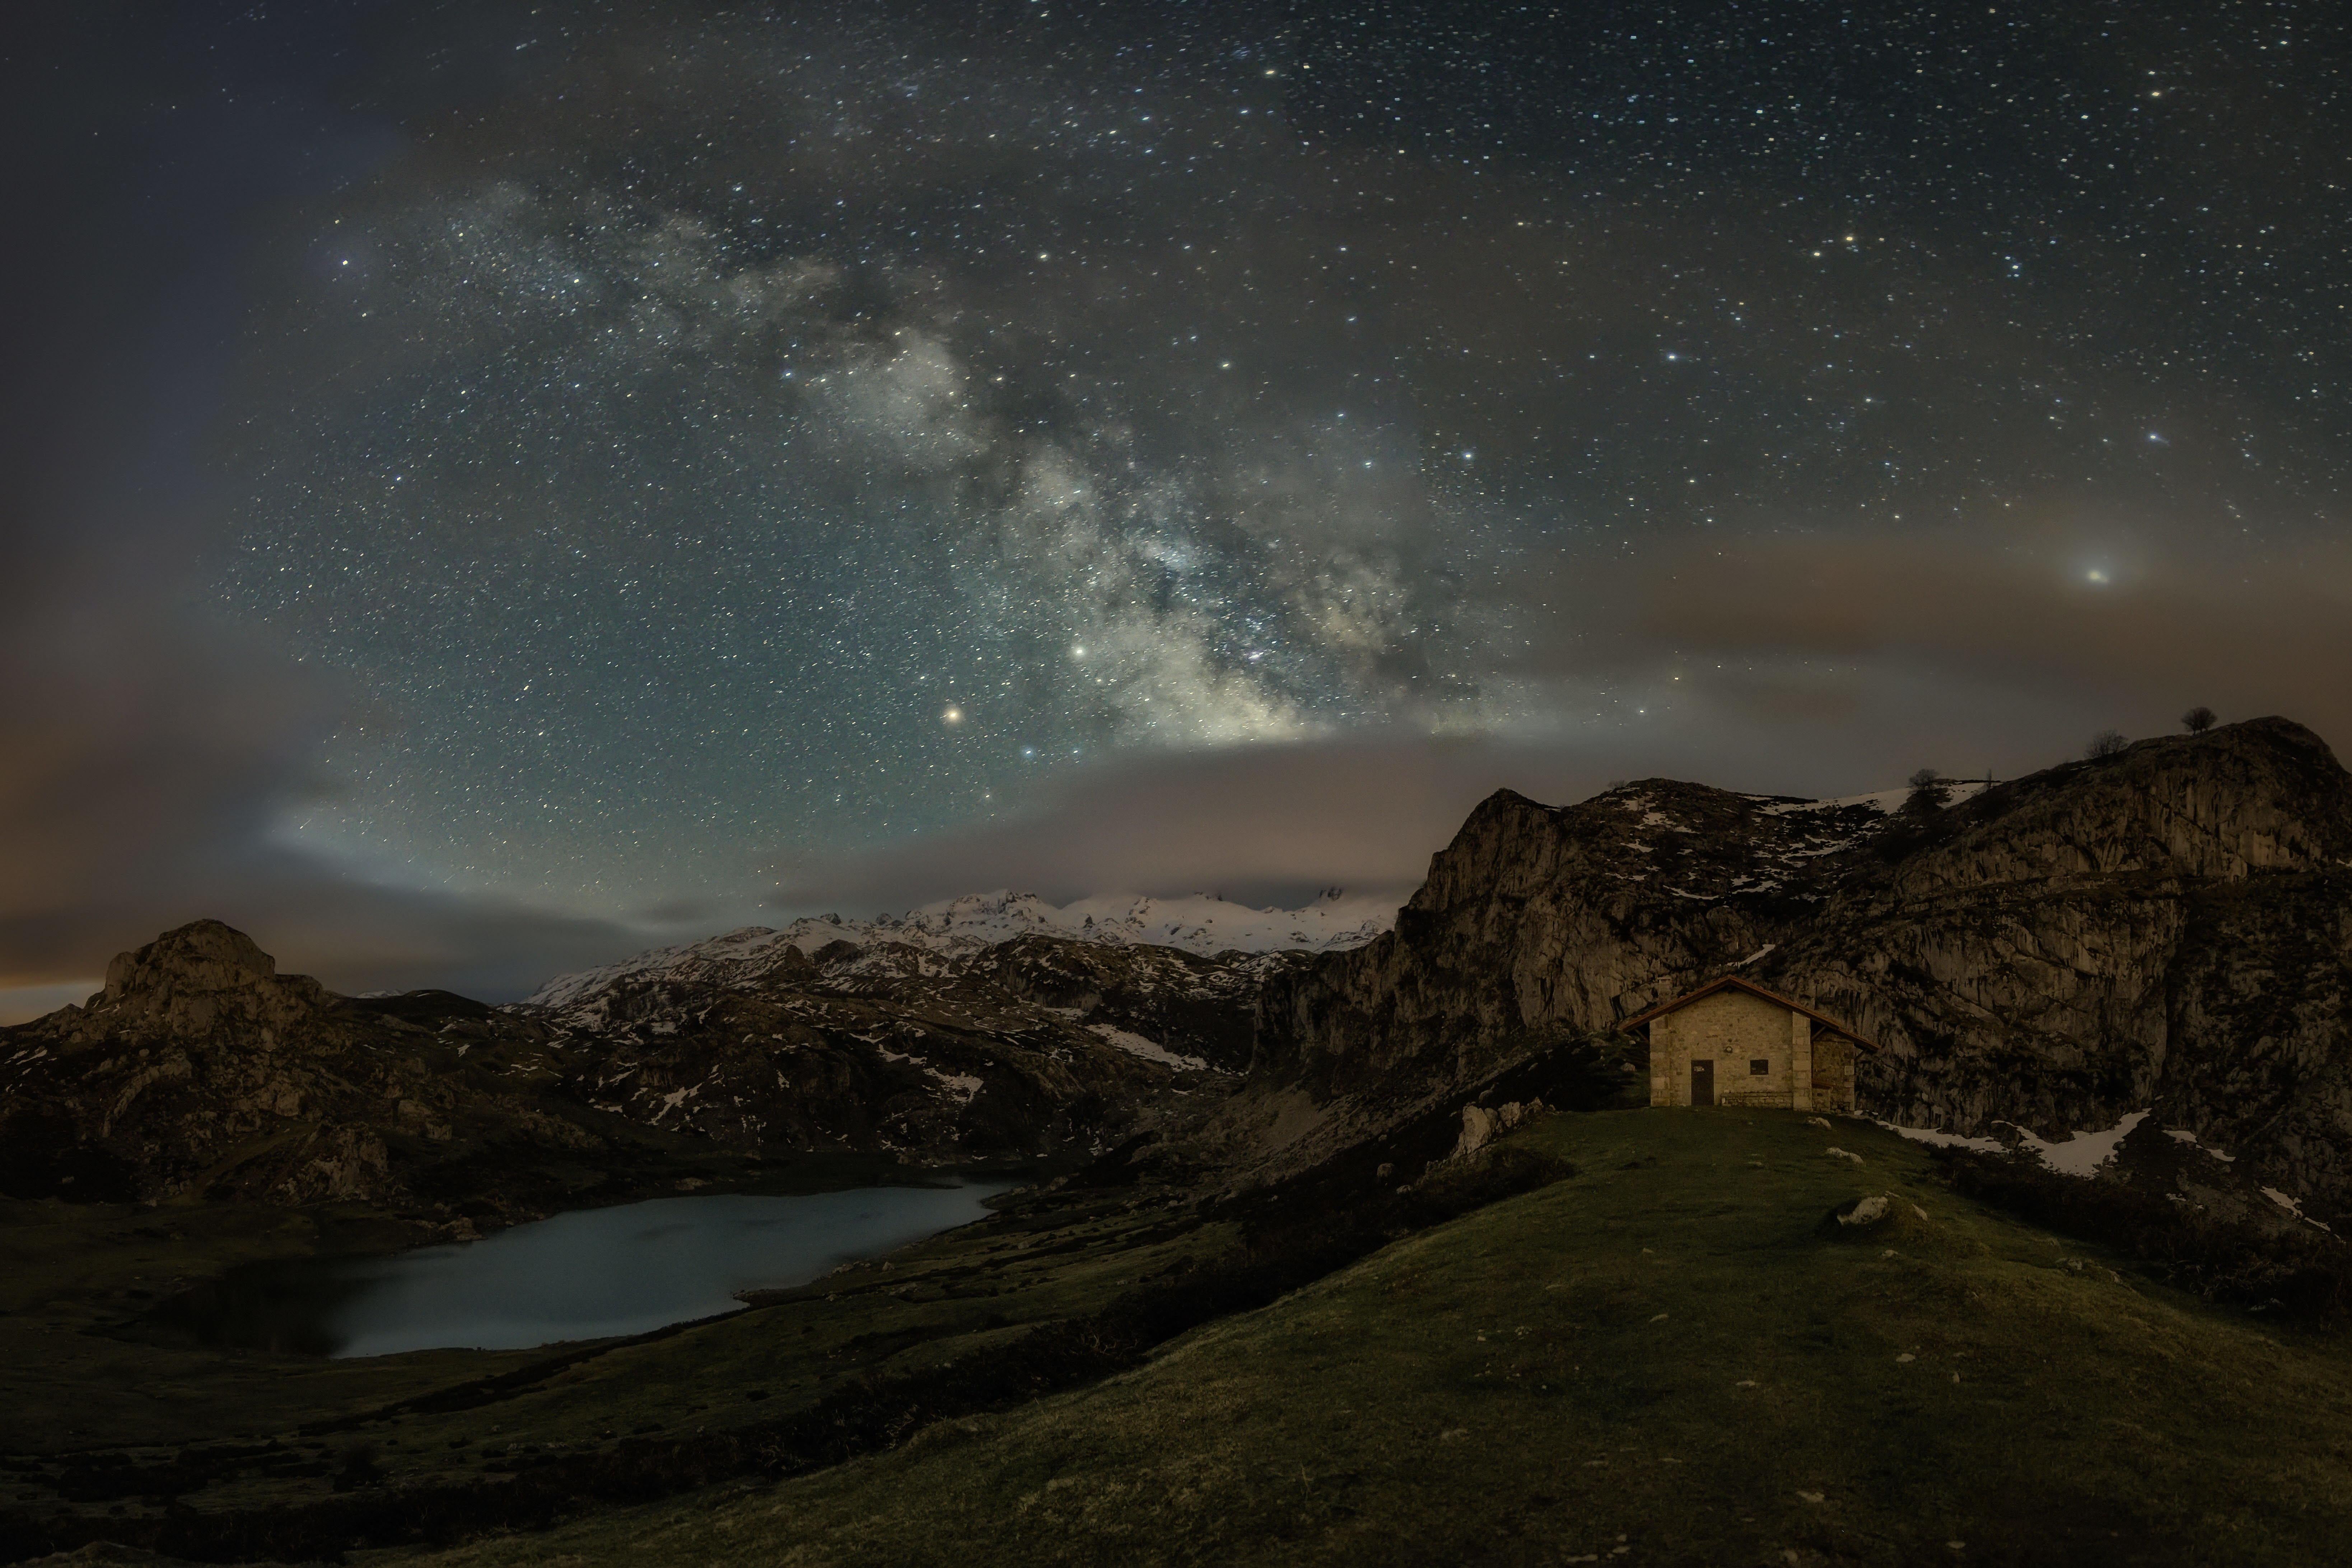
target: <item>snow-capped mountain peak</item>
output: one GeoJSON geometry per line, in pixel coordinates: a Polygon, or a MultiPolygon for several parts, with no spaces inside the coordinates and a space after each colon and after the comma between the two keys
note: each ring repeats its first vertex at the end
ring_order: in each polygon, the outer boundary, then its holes
{"type": "Polygon", "coordinates": [[[859,946],[891,942],[957,960],[1021,936],[1045,934],[1114,946],[1155,945],[1206,955],[1227,952],[1331,951],[1362,945],[1390,928],[1396,913],[1393,900],[1334,891],[1297,910],[1263,910],[1205,893],[1171,899],[1111,894],[1056,907],[1034,894],[1000,891],[962,896],[898,915],[860,921],[833,914],[797,920],[782,928],[745,927],[696,942],[657,949],[611,964],[551,978],[527,1000],[530,1005],[569,1007],[621,981],[657,975],[729,984],[750,983],[783,962],[788,948],[810,955],[838,941],[859,946]]]}

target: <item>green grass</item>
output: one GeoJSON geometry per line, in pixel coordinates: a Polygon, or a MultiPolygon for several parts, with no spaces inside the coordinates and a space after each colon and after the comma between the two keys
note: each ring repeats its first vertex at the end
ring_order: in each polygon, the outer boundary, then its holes
{"type": "Polygon", "coordinates": [[[243,1262],[348,1247],[383,1218],[215,1203],[150,1208],[31,1203],[0,1205],[0,1550],[18,1527],[131,1538],[180,1508],[205,1516],[322,1503],[352,1449],[363,1444],[383,1487],[489,1487],[537,1461],[772,1420],[873,1378],[889,1379],[986,1348],[1026,1325],[1097,1311],[1144,1275],[1230,1245],[1231,1226],[1201,1226],[1131,1193],[1025,1196],[1008,1212],[794,1290],[774,1292],[754,1310],[660,1335],[595,1345],[494,1352],[440,1351],[344,1361],[155,1342],[124,1327],[174,1284],[243,1262]],[[169,1493],[74,1485],[92,1473],[173,1477],[169,1493]]]}
{"type": "Polygon", "coordinates": [[[130,1446],[155,1447],[257,1435],[402,1397],[436,1384],[522,1363],[527,1353],[491,1358],[438,1352],[419,1357],[328,1363],[129,1341],[112,1331],[184,1284],[243,1263],[304,1256],[317,1250],[417,1239],[375,1216],[226,1204],[188,1204],[160,1207],[0,1200],[0,1454],[19,1455],[130,1446]]]}
{"type": "Polygon", "coordinates": [[[1787,1112],[1642,1111],[1548,1119],[1519,1138],[1578,1165],[1580,1175],[1411,1237],[1269,1307],[1192,1332],[1130,1373],[1016,1410],[928,1427],[899,1449],[777,1486],[737,1486],[436,1553],[372,1553],[366,1560],[443,1565],[1234,1563],[2339,1563],[2352,1539],[2352,1353],[2340,1341],[2273,1332],[2260,1318],[2206,1307],[2138,1279],[2127,1265],[1972,1206],[1938,1187],[1916,1147],[1853,1122],[1824,1131],[1787,1112]],[[1817,1233],[1833,1205],[1874,1191],[1916,1202],[1894,1236],[1864,1243],[1817,1233]],[[1832,1143],[1864,1156],[1861,1166],[1823,1152],[1832,1143]]]}

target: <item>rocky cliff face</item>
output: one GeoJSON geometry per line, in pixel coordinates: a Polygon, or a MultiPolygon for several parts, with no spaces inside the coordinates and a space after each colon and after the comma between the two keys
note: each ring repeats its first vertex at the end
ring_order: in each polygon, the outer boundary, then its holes
{"type": "Polygon", "coordinates": [[[503,1143],[585,1152],[598,1140],[538,1104],[537,1084],[549,1077],[545,1029],[455,997],[414,999],[402,1009],[335,996],[307,976],[278,976],[272,960],[240,931],[209,920],[181,928],[112,962],[105,990],[88,1002],[0,1034],[0,1183],[11,1195],[157,1199],[204,1194],[319,1203],[412,1194],[412,1179],[503,1143]]]}
{"type": "Polygon", "coordinates": [[[1258,975],[1297,958],[1235,953],[1213,960],[1166,948],[1103,946],[1034,934],[958,957],[902,943],[831,942],[810,955],[789,944],[762,944],[756,958],[624,974],[557,1005],[514,1009],[545,1023],[579,1061],[582,1093],[614,1113],[749,1150],[854,1148],[927,1159],[1041,1153],[1091,1144],[1227,1089],[1250,1056],[1258,975]]]}
{"type": "Polygon", "coordinates": [[[599,1192],[605,1197],[715,1176],[798,1155],[842,1152],[933,1163],[1084,1151],[1223,1094],[1249,1058],[1258,978],[1299,956],[1234,953],[1218,959],[1143,945],[1108,947],[1037,934],[956,954],[892,942],[831,941],[813,953],[766,940],[565,986],[562,1005],[488,1006],[444,993],[347,999],[302,976],[283,976],[249,938],[216,921],[198,921],[114,960],[103,994],[0,1035],[0,1193],[99,1199],[234,1196],[291,1203],[357,1201],[442,1217],[518,1217],[599,1192]]]}
{"type": "Polygon", "coordinates": [[[2137,745],[1933,805],[1902,806],[1900,795],[1847,803],[1791,802],[1651,780],[1559,809],[1502,792],[1475,811],[1387,936],[1273,982],[1265,1001],[1260,1073],[1363,1117],[1484,1074],[1564,1037],[1610,1029],[1616,1020],[1727,970],[1814,1001],[1887,1047],[1861,1068],[1864,1110],[1904,1124],[1982,1134],[2007,1121],[2048,1135],[2109,1125],[2136,1110],[2236,1157],[2323,1219],[2352,1210],[2352,779],[2309,731],[2273,718],[2137,745]]]}

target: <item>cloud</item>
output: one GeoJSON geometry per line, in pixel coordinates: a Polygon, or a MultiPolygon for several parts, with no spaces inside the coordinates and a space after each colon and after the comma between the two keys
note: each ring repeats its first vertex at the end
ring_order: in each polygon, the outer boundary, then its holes
{"type": "Polygon", "coordinates": [[[57,555],[22,560],[0,606],[0,990],[31,993],[0,999],[0,1009],[17,1014],[102,971],[110,956],[189,920],[211,915],[245,928],[282,963],[348,991],[444,984],[494,996],[517,995],[552,971],[644,946],[647,933],[615,921],[546,912],[521,902],[389,885],[278,841],[273,828],[287,805],[320,786],[310,762],[320,734],[344,713],[337,692],[182,614],[163,588],[141,577],[57,555]]]}
{"type": "Polygon", "coordinates": [[[2340,742],[2352,729],[2352,550],[2312,550],[2292,563],[2214,565],[2175,555],[2144,557],[2051,536],[2009,542],[1822,538],[1762,543],[1677,559],[1643,584],[1639,629],[1654,642],[1728,656],[1782,661],[1808,656],[1882,667],[1906,662],[2019,691],[2064,694],[2084,711],[2137,732],[2169,728],[2180,711],[2201,702],[2231,719],[2280,712],[2340,742]]]}
{"type": "MultiPolygon", "coordinates": [[[[1480,799],[1503,787],[1548,805],[1570,804],[1624,780],[1664,775],[1764,794],[1832,795],[1893,787],[1925,760],[1956,772],[1984,758],[1900,720],[1923,709],[1989,731],[2003,715],[1994,697],[1947,680],[1927,692],[1906,672],[1841,679],[1838,701],[1759,700],[1750,687],[1691,684],[1685,695],[1661,694],[1655,713],[1578,720],[1538,742],[1494,737],[1435,738],[1398,730],[1345,739],[1188,753],[1108,764],[1045,790],[1025,810],[874,849],[772,865],[771,917],[834,911],[856,917],[989,889],[1031,891],[1055,902],[1095,894],[1213,892],[1252,904],[1296,905],[1328,887],[1407,899],[1480,799]]],[[[2014,757],[2021,771],[2070,755],[2072,723],[2031,724],[2014,757]]]]}
{"type": "Polygon", "coordinates": [[[1834,795],[1893,787],[1918,765],[2010,777],[2070,758],[2098,728],[2159,733],[2200,702],[2232,719],[2280,712],[2334,738],[2352,732],[2352,550],[2313,551],[2289,565],[2214,571],[2152,543],[2135,550],[2053,530],[1973,541],[1817,536],[1646,558],[1624,567],[1525,589],[1523,602],[1550,605],[1554,618],[1530,617],[1525,652],[1495,663],[1489,679],[1513,684],[1538,721],[1509,732],[1447,739],[1404,731],[1121,763],[1055,786],[1026,811],[864,852],[776,867],[775,909],[862,913],[1000,886],[1061,900],[1091,893],[1218,891],[1253,902],[1292,902],[1328,885],[1407,896],[1477,800],[1499,786],[1559,805],[1630,777],[1671,776],[1762,793],[1834,795]]]}
{"type": "Polygon", "coordinates": [[[1247,901],[1293,901],[1328,886],[1408,891],[1470,806],[1491,788],[1484,756],[1409,739],[1195,752],[1105,766],[1055,788],[1030,812],[916,837],[887,847],[778,868],[774,906],[793,912],[821,908],[853,913],[899,909],[977,889],[1007,887],[1061,901],[1095,893],[1215,891],[1247,901]]]}

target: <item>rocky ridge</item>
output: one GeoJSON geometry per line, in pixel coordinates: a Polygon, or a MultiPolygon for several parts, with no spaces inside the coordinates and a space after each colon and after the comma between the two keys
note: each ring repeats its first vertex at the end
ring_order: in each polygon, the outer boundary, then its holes
{"type": "Polygon", "coordinates": [[[507,1011],[540,1022],[592,1068],[577,1079],[589,1103],[652,1126],[746,1145],[845,1146],[927,1156],[993,1157],[1087,1146],[1136,1121],[1181,1110],[1175,1100],[1223,1094],[1250,1061],[1255,1005],[1265,974],[1302,962],[1306,954],[1230,954],[1217,959],[1150,946],[1109,947],[1033,933],[959,956],[899,942],[832,941],[806,954],[795,943],[761,941],[748,953],[699,954],[581,987],[549,987],[560,1004],[524,1003],[507,1011]]]}
{"type": "Polygon", "coordinates": [[[2318,737],[2283,719],[2264,719],[2134,746],[1936,803],[1893,795],[1835,804],[1759,797],[1660,779],[1628,784],[1570,807],[1547,807],[1505,790],[1475,809],[1386,936],[1269,981],[1256,1065],[1263,1096],[1286,1091],[1313,1108],[1286,1111],[1296,1136],[1270,1140],[1291,1163],[1570,1040],[1607,1036],[1617,1020],[1727,971],[1811,1000],[1887,1047],[1861,1066],[1864,1109],[1896,1123],[1986,1136],[2011,1125],[2053,1139],[2151,1110],[2150,1134],[2182,1132],[2322,1221],[2352,1215],[2352,783],[2318,737]]]}
{"type": "Polygon", "coordinates": [[[244,934],[215,921],[186,925],[112,961],[104,990],[87,1002],[0,1033],[0,1185],[9,1195],[106,1199],[214,1196],[304,1202],[369,1201],[406,1186],[405,1172],[461,1169],[489,1148],[525,1146],[575,1158],[598,1148],[596,1133],[545,1106],[541,1088],[557,1076],[545,1027],[442,992],[362,1003],[333,994],[308,976],[278,974],[274,962],[244,934]]]}
{"type": "Polygon", "coordinates": [[[743,933],[549,987],[550,1001],[495,1008],[444,993],[343,998],[302,975],[284,976],[249,938],[217,921],[198,921],[114,961],[102,994],[0,1035],[0,1192],[17,1196],[163,1199],[199,1196],[374,1204],[445,1220],[517,1217],[585,1198],[745,1177],[763,1163],[841,1153],[928,1164],[1082,1153],[1227,1090],[1252,1054],[1255,998],[1264,977],[1305,957],[1276,952],[1206,957],[1177,949],[1033,933],[991,943],[971,941],[971,922],[939,922],[928,945],[801,930],[813,952],[778,933],[743,933]]]}
{"type": "Polygon", "coordinates": [[[656,978],[727,985],[756,983],[793,949],[809,955],[839,942],[875,952],[874,964],[902,967],[914,963],[931,974],[948,974],[955,964],[1025,936],[1057,938],[1097,947],[1171,949],[1231,963],[1248,954],[1268,959],[1289,952],[1338,951],[1363,944],[1389,928],[1394,910],[1386,901],[1335,889],[1298,910],[1261,910],[1207,894],[1175,900],[1127,897],[1091,899],[1056,907],[1033,894],[1001,892],[963,896],[909,912],[863,922],[833,914],[798,920],[782,928],[745,927],[696,942],[656,949],[610,964],[550,979],[527,1000],[533,1005],[563,1010],[619,982],[656,978]]]}

